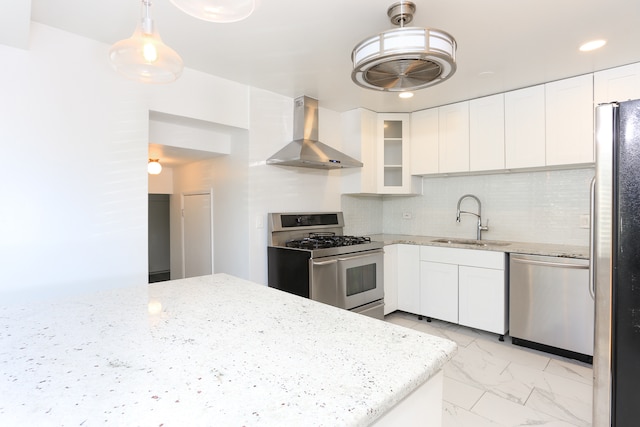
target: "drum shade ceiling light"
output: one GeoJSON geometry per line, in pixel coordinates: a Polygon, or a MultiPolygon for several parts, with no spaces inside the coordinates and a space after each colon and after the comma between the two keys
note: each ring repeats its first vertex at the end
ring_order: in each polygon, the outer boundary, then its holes
{"type": "Polygon", "coordinates": [[[245,19],[254,12],[258,0],[170,0],[180,10],[196,18],[211,22],[224,23],[236,22],[245,19]]]}
{"type": "Polygon", "coordinates": [[[401,1],[391,5],[388,9],[387,13],[392,23],[401,28],[386,31],[362,41],[352,51],[353,70],[351,79],[359,86],[370,89],[393,92],[416,90],[428,87],[443,82],[452,76],[456,70],[455,54],[457,47],[456,39],[442,30],[404,26],[412,21],[416,8],[415,3],[408,1],[401,1]]]}
{"type": "Polygon", "coordinates": [[[151,0],[142,0],[142,18],[134,33],[130,38],[119,41],[112,46],[109,52],[110,63],[117,72],[130,79],[145,83],[168,83],[174,81],[181,75],[184,66],[181,57],[172,49],[162,42],[149,12],[151,4],[151,0]]]}

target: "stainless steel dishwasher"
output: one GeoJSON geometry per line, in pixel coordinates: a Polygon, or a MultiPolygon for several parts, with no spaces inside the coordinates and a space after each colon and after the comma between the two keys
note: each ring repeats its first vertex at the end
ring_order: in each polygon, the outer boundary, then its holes
{"type": "Polygon", "coordinates": [[[510,254],[510,260],[509,333],[512,338],[512,343],[592,363],[594,343],[594,300],[589,277],[589,260],[583,259],[517,254],[510,254]]]}

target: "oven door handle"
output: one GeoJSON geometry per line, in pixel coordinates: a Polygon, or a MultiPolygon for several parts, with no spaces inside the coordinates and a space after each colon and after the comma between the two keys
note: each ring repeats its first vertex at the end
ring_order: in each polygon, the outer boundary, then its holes
{"type": "Polygon", "coordinates": [[[337,262],[339,260],[333,259],[332,260],[324,261],[312,261],[313,265],[315,265],[319,266],[332,264],[337,262]]]}
{"type": "Polygon", "coordinates": [[[338,258],[338,261],[349,261],[364,258],[370,257],[370,256],[378,254],[383,253],[383,251],[371,251],[361,255],[350,256],[347,258],[338,258]]]}

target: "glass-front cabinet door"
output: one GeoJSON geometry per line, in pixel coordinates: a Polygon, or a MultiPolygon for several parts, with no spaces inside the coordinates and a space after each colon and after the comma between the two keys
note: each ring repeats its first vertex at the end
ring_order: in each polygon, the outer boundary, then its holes
{"type": "Polygon", "coordinates": [[[406,194],[419,192],[419,177],[411,177],[410,172],[410,114],[398,113],[378,114],[378,132],[379,144],[378,153],[379,165],[378,186],[381,193],[390,194],[406,194]]]}

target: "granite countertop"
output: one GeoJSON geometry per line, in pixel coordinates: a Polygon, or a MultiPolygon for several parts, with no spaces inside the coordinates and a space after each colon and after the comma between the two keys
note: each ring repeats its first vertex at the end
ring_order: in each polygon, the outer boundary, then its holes
{"type": "Polygon", "coordinates": [[[214,425],[255,426],[311,425],[322,426],[365,426],[372,422],[439,371],[457,348],[453,342],[292,295],[227,275],[215,275],[105,291],[61,300],[0,307],[0,425],[91,425],[204,426],[214,425]]]}
{"type": "Polygon", "coordinates": [[[487,246],[482,246],[474,244],[461,244],[437,242],[434,240],[447,239],[446,237],[422,236],[387,234],[370,235],[372,240],[383,242],[386,244],[406,244],[425,245],[449,247],[484,250],[495,251],[510,253],[517,253],[571,258],[589,259],[589,248],[586,246],[579,246],[541,243],[534,243],[510,241],[502,241],[482,240],[487,246]]]}

